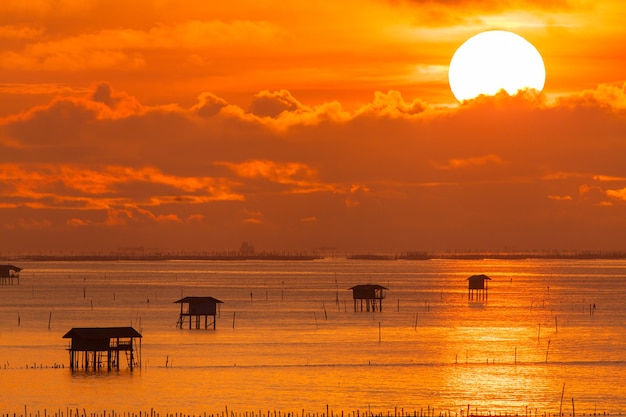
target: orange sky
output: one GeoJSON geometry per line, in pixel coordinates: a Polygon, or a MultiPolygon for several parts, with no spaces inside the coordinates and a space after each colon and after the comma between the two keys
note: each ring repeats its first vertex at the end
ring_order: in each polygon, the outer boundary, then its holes
{"type": "Polygon", "coordinates": [[[245,240],[254,242],[258,250],[311,249],[324,246],[349,251],[529,250],[534,249],[626,250],[626,29],[626,6],[621,1],[549,0],[467,1],[434,0],[258,1],[219,2],[154,0],[150,1],[7,0],[0,8],[0,256],[24,252],[105,251],[134,246],[172,250],[233,250],[245,240]],[[470,36],[488,29],[512,30],[532,42],[543,55],[548,75],[543,95],[481,98],[459,105],[446,82],[448,65],[454,51],[470,36]]]}

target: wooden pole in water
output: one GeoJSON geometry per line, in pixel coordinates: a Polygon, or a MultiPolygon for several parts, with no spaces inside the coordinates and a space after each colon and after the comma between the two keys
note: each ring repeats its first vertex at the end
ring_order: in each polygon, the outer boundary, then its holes
{"type": "Polygon", "coordinates": [[[339,291],[337,278],[337,274],[335,272],[335,278],[336,292],[335,296],[336,295],[335,299],[338,310],[339,311],[340,311],[339,296],[339,291]]]}
{"type": "Polygon", "coordinates": [[[540,338],[541,323],[539,323],[538,326],[538,331],[537,342],[539,342],[540,338]]]}
{"type": "Polygon", "coordinates": [[[559,416],[561,417],[563,415],[562,412],[563,399],[564,395],[565,384],[563,384],[561,400],[560,405],[559,416]]]}

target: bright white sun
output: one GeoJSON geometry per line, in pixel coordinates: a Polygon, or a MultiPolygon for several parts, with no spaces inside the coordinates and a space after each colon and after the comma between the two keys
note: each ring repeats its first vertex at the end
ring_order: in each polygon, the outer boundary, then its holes
{"type": "Polygon", "coordinates": [[[512,95],[523,89],[534,89],[540,92],[544,88],[546,74],[543,60],[537,49],[530,43],[522,37],[512,32],[496,30],[480,33],[470,38],[458,48],[451,60],[448,74],[450,87],[455,97],[460,101],[474,98],[481,94],[492,95],[503,89],[509,94],[512,95]]]}

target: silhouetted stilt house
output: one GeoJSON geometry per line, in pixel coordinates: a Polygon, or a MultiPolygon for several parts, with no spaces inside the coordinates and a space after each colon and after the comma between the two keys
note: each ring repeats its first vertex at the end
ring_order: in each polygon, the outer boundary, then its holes
{"type": "Polygon", "coordinates": [[[214,330],[216,327],[216,320],[217,304],[223,302],[212,297],[190,297],[186,297],[174,302],[181,304],[179,320],[177,324],[182,330],[185,320],[189,319],[189,329],[192,329],[192,322],[195,322],[195,328],[200,329],[201,318],[204,317],[204,328],[207,329],[211,323],[214,330]],[[207,319],[212,316],[212,323],[207,319]],[[188,307],[185,309],[185,304],[188,307]]]}
{"type": "Polygon", "coordinates": [[[353,292],[354,306],[354,312],[358,311],[358,306],[360,302],[360,311],[363,311],[363,304],[365,303],[366,311],[382,311],[382,301],[385,297],[385,291],[387,288],[380,285],[372,284],[366,284],[364,285],[357,285],[350,288],[353,292]]]}
{"type": "Polygon", "coordinates": [[[71,339],[71,343],[68,349],[70,356],[70,368],[73,370],[82,368],[86,370],[101,370],[105,365],[107,370],[120,369],[120,361],[125,360],[131,370],[136,366],[141,364],[141,334],[131,327],[98,327],[94,328],[73,328],[62,337],[71,339]],[[139,339],[139,345],[134,339],[139,339]],[[134,352],[137,347],[137,356],[134,352]],[[123,352],[125,358],[121,357],[123,352]]]}
{"type": "Polygon", "coordinates": [[[13,265],[6,264],[4,265],[0,265],[0,285],[12,285],[16,282],[19,286],[19,274],[22,269],[13,265]]]}
{"type": "Polygon", "coordinates": [[[483,274],[478,275],[473,275],[467,278],[468,284],[468,300],[474,300],[474,295],[476,295],[476,300],[486,300],[488,297],[488,282],[491,278],[483,274]]]}

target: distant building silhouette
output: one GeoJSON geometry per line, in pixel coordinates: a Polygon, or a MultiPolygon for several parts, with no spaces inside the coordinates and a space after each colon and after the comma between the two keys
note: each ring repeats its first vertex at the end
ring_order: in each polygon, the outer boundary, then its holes
{"type": "Polygon", "coordinates": [[[350,288],[353,292],[354,306],[354,312],[358,311],[358,306],[360,301],[360,311],[363,311],[363,304],[365,304],[366,311],[382,311],[382,301],[385,297],[385,291],[387,288],[380,285],[372,284],[365,284],[363,285],[357,285],[350,288]]]}
{"type": "Polygon", "coordinates": [[[467,278],[468,284],[468,300],[474,300],[474,295],[476,295],[476,300],[486,300],[488,297],[488,282],[491,278],[483,274],[478,275],[473,275],[467,278]]]}
{"type": "Polygon", "coordinates": [[[204,327],[206,330],[211,323],[214,330],[216,327],[216,320],[217,304],[223,302],[212,297],[186,297],[174,302],[181,303],[179,320],[178,320],[177,324],[182,330],[185,320],[189,319],[189,329],[193,328],[191,323],[195,321],[195,328],[200,330],[200,325],[201,317],[204,317],[204,327]],[[212,322],[209,324],[208,317],[212,317],[212,322]],[[186,309],[183,307],[187,305],[186,309]]]}

